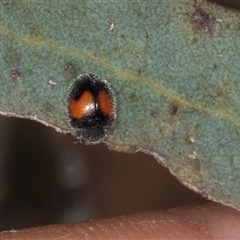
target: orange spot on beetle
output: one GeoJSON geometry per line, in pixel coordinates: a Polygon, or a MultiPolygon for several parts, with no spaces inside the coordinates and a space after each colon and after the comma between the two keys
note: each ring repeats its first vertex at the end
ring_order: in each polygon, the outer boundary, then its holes
{"type": "Polygon", "coordinates": [[[99,102],[99,107],[101,112],[106,115],[110,117],[114,117],[114,104],[112,100],[107,93],[107,92],[101,90],[100,92],[99,90],[99,96],[98,94],[99,102]]]}
{"type": "Polygon", "coordinates": [[[71,117],[76,118],[74,119],[79,119],[90,114],[91,114],[94,109],[94,98],[91,92],[89,91],[85,91],[78,100],[71,100],[70,103],[70,111],[71,117]]]}

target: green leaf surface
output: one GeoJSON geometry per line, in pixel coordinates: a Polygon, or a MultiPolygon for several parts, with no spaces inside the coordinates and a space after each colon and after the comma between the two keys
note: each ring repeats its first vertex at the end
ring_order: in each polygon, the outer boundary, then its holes
{"type": "Polygon", "coordinates": [[[116,94],[117,102],[117,119],[115,125],[109,132],[106,142],[110,148],[119,151],[132,152],[141,150],[152,154],[176,176],[181,182],[211,199],[236,208],[240,209],[240,98],[239,94],[240,84],[240,13],[200,0],[102,1],[95,0],[47,1],[0,1],[0,110],[2,114],[34,119],[65,133],[74,132],[69,123],[66,100],[70,84],[77,75],[92,72],[108,80],[116,94]]]}

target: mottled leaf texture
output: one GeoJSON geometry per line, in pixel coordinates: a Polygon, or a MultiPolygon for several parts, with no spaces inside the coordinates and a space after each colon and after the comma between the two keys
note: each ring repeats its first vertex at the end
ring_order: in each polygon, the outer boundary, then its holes
{"type": "Polygon", "coordinates": [[[127,152],[142,151],[152,154],[184,184],[207,197],[240,210],[240,36],[240,17],[239,12],[199,0],[144,0],[140,1],[58,0],[36,1],[24,0],[0,1],[0,110],[2,114],[34,119],[65,133],[70,132],[74,134],[68,120],[66,101],[69,86],[77,75],[92,72],[109,81],[116,95],[117,103],[117,117],[115,125],[109,132],[106,142],[111,149],[127,152]]]}

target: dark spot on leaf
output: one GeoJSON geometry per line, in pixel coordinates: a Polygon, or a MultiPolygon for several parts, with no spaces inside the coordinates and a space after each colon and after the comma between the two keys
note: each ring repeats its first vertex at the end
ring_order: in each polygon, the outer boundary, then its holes
{"type": "Polygon", "coordinates": [[[40,38],[44,38],[44,30],[41,26],[37,25],[36,25],[32,23],[33,25],[34,26],[30,27],[30,34],[34,37],[40,38]]]}
{"type": "Polygon", "coordinates": [[[220,21],[222,20],[218,19],[211,14],[207,12],[199,6],[197,6],[191,17],[191,22],[192,20],[195,29],[207,33],[211,35],[215,35],[216,34],[216,30],[218,23],[222,22],[220,21]]]}
{"type": "Polygon", "coordinates": [[[133,102],[138,100],[136,95],[132,93],[131,95],[130,93],[129,99],[133,102]]]}
{"type": "Polygon", "coordinates": [[[233,170],[234,169],[236,168],[235,163],[233,158],[232,156],[229,160],[229,164],[233,170]]]}
{"type": "Polygon", "coordinates": [[[149,112],[151,117],[152,116],[154,118],[156,118],[158,116],[158,112],[154,110],[150,109],[149,112]]]}
{"type": "Polygon", "coordinates": [[[197,38],[193,38],[191,42],[193,43],[193,44],[198,42],[198,39],[197,38]]]}
{"type": "Polygon", "coordinates": [[[229,108],[230,106],[230,105],[234,103],[232,98],[231,95],[231,90],[228,85],[224,85],[216,87],[215,91],[215,96],[219,99],[221,99],[229,108]]]}
{"type": "Polygon", "coordinates": [[[170,103],[168,110],[168,115],[166,117],[165,121],[166,123],[171,125],[174,124],[175,120],[176,122],[176,116],[179,110],[179,107],[177,103],[175,102],[171,102],[173,103],[170,103]]]}
{"type": "Polygon", "coordinates": [[[174,103],[171,103],[170,107],[169,112],[171,116],[175,116],[177,114],[178,110],[178,105],[177,104],[173,102],[174,103]]]}
{"type": "Polygon", "coordinates": [[[11,72],[11,76],[13,80],[19,80],[21,75],[20,71],[17,69],[12,69],[11,72]]]}

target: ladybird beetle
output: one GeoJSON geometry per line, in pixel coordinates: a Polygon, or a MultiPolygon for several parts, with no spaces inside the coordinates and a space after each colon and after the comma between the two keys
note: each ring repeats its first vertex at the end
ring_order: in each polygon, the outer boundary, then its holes
{"type": "Polygon", "coordinates": [[[82,143],[89,144],[94,144],[102,142],[106,136],[109,128],[113,125],[114,121],[116,118],[116,100],[115,95],[108,82],[102,79],[98,76],[91,73],[86,73],[88,74],[81,75],[76,78],[70,88],[68,96],[68,112],[70,119],[70,124],[74,129],[77,136],[82,143]]]}

